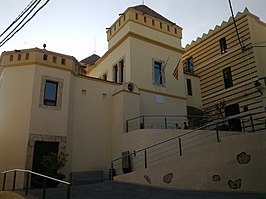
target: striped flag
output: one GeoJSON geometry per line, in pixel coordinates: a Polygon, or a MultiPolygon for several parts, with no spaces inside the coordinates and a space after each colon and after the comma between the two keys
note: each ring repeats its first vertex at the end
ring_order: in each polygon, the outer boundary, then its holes
{"type": "Polygon", "coordinates": [[[180,60],[179,60],[173,72],[173,76],[178,80],[178,75],[179,77],[178,71],[180,60]]]}

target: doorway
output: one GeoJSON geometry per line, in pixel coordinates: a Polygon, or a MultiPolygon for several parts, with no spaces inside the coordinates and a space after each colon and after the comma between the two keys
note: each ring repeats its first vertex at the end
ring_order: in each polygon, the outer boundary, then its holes
{"type": "MultiPolygon", "coordinates": [[[[228,129],[230,131],[240,131],[240,132],[242,131],[241,124],[241,120],[237,118],[232,118],[234,119],[229,119],[228,122],[228,126],[229,124],[228,129]]],[[[240,111],[239,104],[231,104],[233,105],[226,106],[225,109],[225,116],[227,117],[236,115],[240,113],[240,111]]]]}
{"type": "MultiPolygon", "coordinates": [[[[41,163],[42,158],[47,155],[51,154],[49,153],[54,153],[58,154],[59,144],[59,142],[51,142],[39,141],[35,141],[34,152],[33,156],[32,171],[34,172],[43,174],[43,169],[41,163]]],[[[43,178],[35,175],[31,175],[31,187],[38,188],[42,187],[43,185],[43,178]]]]}

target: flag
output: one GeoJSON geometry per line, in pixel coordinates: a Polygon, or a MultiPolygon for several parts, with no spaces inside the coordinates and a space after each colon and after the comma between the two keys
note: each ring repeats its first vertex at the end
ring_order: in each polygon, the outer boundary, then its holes
{"type": "Polygon", "coordinates": [[[178,71],[180,60],[179,60],[173,72],[173,76],[178,80],[178,74],[179,76],[178,71]]]}

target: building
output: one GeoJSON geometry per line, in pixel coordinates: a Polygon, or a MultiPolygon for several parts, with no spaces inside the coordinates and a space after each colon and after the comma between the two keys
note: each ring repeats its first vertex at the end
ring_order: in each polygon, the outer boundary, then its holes
{"type": "MultiPolygon", "coordinates": [[[[266,25],[246,10],[236,16],[236,20],[241,42],[241,49],[232,18],[189,45],[184,50],[181,46],[182,28],[144,5],[139,5],[125,10],[107,30],[108,50],[101,58],[94,54],[79,62],[73,57],[37,48],[4,52],[0,56],[0,171],[15,168],[27,169],[42,173],[41,158],[50,152],[65,152],[68,156],[64,172],[68,177],[71,172],[103,170],[107,179],[110,167],[115,170],[117,180],[172,188],[225,191],[265,192],[265,130],[260,133],[234,133],[230,131],[252,131],[253,126],[258,130],[265,128],[265,48],[257,47],[265,42],[266,25]],[[222,119],[228,115],[230,120],[214,132],[212,129],[190,130],[178,128],[185,120],[189,126],[191,121],[188,115],[206,114],[212,119],[222,119]],[[137,127],[129,130],[129,120],[137,127]],[[145,121],[149,116],[153,118],[149,122],[145,121]],[[240,122],[238,116],[245,119],[240,122]]],[[[12,188],[13,174],[6,180],[12,188]]],[[[21,175],[19,179],[22,187],[25,180],[21,175]]],[[[1,175],[0,184],[4,181],[1,175]]]]}
{"type": "Polygon", "coordinates": [[[181,46],[182,28],[170,21],[144,5],[138,5],[140,6],[130,7],[123,13],[119,17],[107,30],[107,38],[109,46],[108,51],[98,60],[94,64],[88,75],[89,76],[119,83],[132,82],[137,85],[141,93],[141,115],[154,114],[186,114],[186,102],[184,86],[183,75],[180,70],[179,80],[177,81],[172,74],[178,62],[181,58],[183,51],[181,46]],[[167,106],[163,105],[167,102],[167,106]]]}
{"type": "Polygon", "coordinates": [[[122,136],[126,131],[126,120],[142,115],[157,114],[167,115],[171,114],[186,115],[186,102],[182,68],[178,68],[180,73],[177,80],[172,74],[183,52],[181,47],[182,29],[146,6],[142,5],[128,8],[107,31],[109,46],[107,53],[101,58],[95,55],[83,60],[79,63],[74,57],[36,48],[3,52],[0,58],[0,157],[1,161],[0,171],[14,168],[29,169],[37,172],[41,172],[40,160],[46,153],[64,151],[68,156],[65,171],[67,175],[72,171],[95,170],[104,170],[107,178],[111,159],[121,156],[122,148],[122,136]]]}
{"type": "Polygon", "coordinates": [[[211,30],[200,38],[185,47],[185,51],[183,55],[183,61],[187,90],[189,104],[195,107],[200,107],[208,116],[216,118],[222,118],[237,115],[248,115],[243,121],[237,118],[230,119],[228,124],[223,128],[238,131],[252,131],[250,123],[254,123],[256,129],[261,129],[265,128],[265,122],[266,100],[265,96],[266,78],[266,73],[265,69],[266,61],[265,55],[266,51],[265,45],[266,33],[266,24],[246,9],[243,13],[238,13],[235,18],[237,27],[237,32],[232,18],[211,30]],[[202,104],[196,104],[199,102],[193,101],[195,93],[199,88],[202,104]],[[249,114],[255,114],[251,119],[249,114]]]}
{"type": "MultiPolygon", "coordinates": [[[[182,56],[185,92],[189,124],[195,121],[190,120],[190,115],[205,115],[204,119],[200,118],[200,124],[206,124],[199,130],[177,130],[174,135],[174,131],[164,130],[145,129],[125,134],[123,140],[124,150],[128,150],[132,153],[131,163],[134,171],[125,175],[115,176],[116,180],[147,185],[171,188],[231,192],[256,192],[265,193],[265,184],[266,174],[264,170],[266,163],[264,159],[266,152],[265,144],[266,140],[265,131],[266,124],[265,109],[265,78],[266,50],[265,46],[266,36],[266,24],[260,20],[246,9],[243,13],[237,13],[236,22],[240,39],[239,41],[232,18],[211,30],[186,47],[182,56]],[[169,139],[162,140],[164,135],[169,135],[169,139]],[[247,160],[243,162],[239,161],[243,156],[247,160]],[[146,142],[139,141],[144,139],[146,142]]],[[[119,160],[112,161],[118,164],[119,160]]]]}
{"type": "MultiPolygon", "coordinates": [[[[112,25],[107,29],[108,51],[99,59],[87,68],[88,76],[119,83],[132,82],[138,87],[140,94],[140,115],[187,115],[185,92],[184,85],[184,79],[182,71],[180,73],[178,80],[173,76],[173,72],[181,58],[183,51],[181,46],[182,32],[182,28],[167,19],[145,5],[139,5],[134,7],[130,7],[124,11],[112,25]]],[[[119,157],[121,154],[121,150],[113,150],[114,157],[119,157]]],[[[118,146],[117,139],[113,142],[113,147],[118,146]]],[[[121,136],[124,130],[120,129],[117,133],[121,136]]],[[[182,70],[180,66],[178,70],[182,70]]]]}

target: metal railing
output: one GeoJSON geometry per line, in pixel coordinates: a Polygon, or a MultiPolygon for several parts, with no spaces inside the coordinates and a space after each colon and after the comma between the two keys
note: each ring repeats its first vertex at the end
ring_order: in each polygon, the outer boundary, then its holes
{"type": "Polygon", "coordinates": [[[46,198],[47,180],[50,180],[67,185],[67,194],[66,198],[69,199],[70,199],[70,188],[71,184],[68,182],[60,180],[34,172],[29,170],[17,169],[11,169],[13,170],[9,170],[1,172],[1,175],[5,175],[3,177],[3,184],[2,191],[5,191],[6,184],[6,180],[7,174],[11,173],[15,173],[13,175],[12,191],[16,190],[16,186],[17,174],[19,172],[25,173],[26,175],[26,179],[24,180],[25,184],[24,187],[25,191],[24,193],[27,197],[29,189],[30,175],[35,175],[43,178],[43,184],[42,199],[44,199],[46,198]]]}
{"type": "Polygon", "coordinates": [[[189,125],[191,129],[192,128],[195,129],[200,127],[206,124],[210,119],[210,118],[206,116],[185,115],[145,115],[137,117],[127,120],[126,121],[126,132],[127,132],[139,129],[169,129],[184,128],[184,125],[189,125]]]}
{"type": "MultiPolygon", "coordinates": [[[[189,129],[196,129],[200,128],[204,126],[211,126],[213,121],[219,121],[220,124],[224,121],[237,119],[241,121],[241,131],[246,132],[252,132],[262,130],[266,128],[266,120],[265,116],[258,116],[266,113],[260,112],[256,113],[243,115],[238,115],[232,116],[225,118],[220,119],[203,116],[187,115],[183,116],[179,115],[145,115],[133,118],[126,120],[126,133],[134,130],[143,129],[179,129],[177,128],[187,129],[183,126],[187,125],[189,129]]],[[[231,131],[233,127],[229,128],[231,124],[227,124],[220,127],[225,131],[231,131]]]]}
{"type": "MultiPolygon", "coordinates": [[[[148,168],[148,165],[174,155],[177,156],[177,155],[182,156],[184,153],[184,151],[194,149],[205,144],[213,142],[220,143],[221,141],[221,136],[226,135],[226,131],[238,131],[251,132],[261,131],[266,129],[266,120],[265,113],[260,112],[255,114],[239,115],[233,116],[226,118],[212,121],[200,127],[193,129],[188,128],[186,132],[179,135],[162,141],[132,152],[111,161],[111,168],[110,177],[112,180],[114,175],[118,174],[117,170],[121,170],[124,158],[127,158],[131,160],[131,170],[135,170],[140,167],[148,168]],[[237,126],[234,126],[234,121],[238,120],[237,126]],[[221,134],[222,131],[225,134],[221,134]]],[[[145,125],[146,116],[140,116],[127,121],[133,121],[139,119],[145,124],[138,129],[147,127],[145,125]]],[[[165,130],[168,126],[167,118],[170,116],[165,116],[165,130]]],[[[203,118],[204,120],[207,118],[203,118]]]]}

